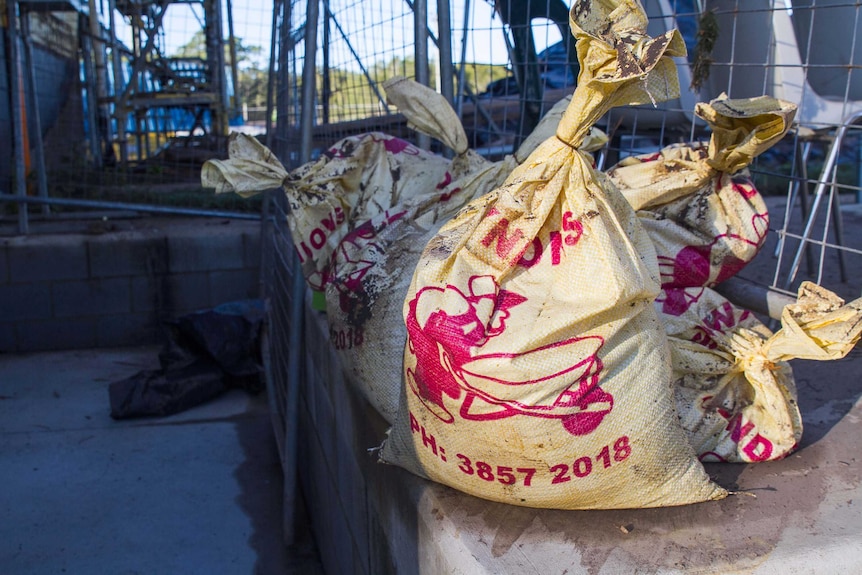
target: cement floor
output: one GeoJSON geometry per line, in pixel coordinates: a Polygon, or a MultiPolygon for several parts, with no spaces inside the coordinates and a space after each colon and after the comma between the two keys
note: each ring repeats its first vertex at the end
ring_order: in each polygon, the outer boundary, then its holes
{"type": "Polygon", "coordinates": [[[237,390],[187,412],[164,418],[113,421],[109,416],[108,384],[144,369],[158,369],[157,347],[56,352],[0,357],[0,569],[4,575],[77,574],[310,574],[323,573],[305,516],[297,529],[298,544],[288,549],[283,545],[281,519],[282,473],[264,393],[254,397],[237,390]]]}

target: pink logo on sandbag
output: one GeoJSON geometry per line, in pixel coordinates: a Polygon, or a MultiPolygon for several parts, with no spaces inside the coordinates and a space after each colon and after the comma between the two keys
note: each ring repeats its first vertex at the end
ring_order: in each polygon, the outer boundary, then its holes
{"type": "Polygon", "coordinates": [[[379,134],[370,134],[372,141],[383,144],[386,151],[394,155],[404,153],[404,154],[417,156],[420,155],[420,150],[408,142],[399,138],[389,136],[385,136],[381,138],[379,134]]]}
{"type": "MultiPolygon", "coordinates": [[[[750,180],[746,179],[741,180],[731,179],[731,185],[733,190],[741,195],[746,199],[750,199],[758,194],[757,190],[755,189],[750,180]]],[[[720,183],[721,178],[719,178],[719,190],[722,183],[720,183]]]]}
{"type": "Polygon", "coordinates": [[[704,292],[704,288],[663,288],[662,291],[655,301],[661,305],[661,312],[665,314],[677,317],[682,315],[693,305],[698,301],[704,292]]]}
{"type": "MultiPolygon", "coordinates": [[[[753,462],[767,461],[771,459],[780,459],[784,457],[796,448],[795,444],[792,449],[778,457],[773,458],[774,444],[766,437],[758,432],[754,422],[746,419],[743,413],[732,414],[723,408],[715,408],[716,412],[728,422],[724,430],[729,433],[730,440],[738,446],[739,451],[745,456],[745,460],[753,462]]],[[[699,459],[703,462],[725,462],[729,459],[713,451],[708,451],[699,455],[699,459]]],[[[706,396],[701,399],[702,409],[710,409],[713,396],[706,396]]]]}
{"type": "Polygon", "coordinates": [[[410,302],[406,321],[409,349],[416,357],[416,368],[406,370],[407,385],[427,409],[443,422],[454,423],[453,409],[465,420],[484,421],[522,415],[560,420],[566,430],[574,435],[585,435],[595,430],[613,407],[613,397],[598,385],[603,365],[597,354],[605,340],[599,336],[574,337],[521,352],[483,352],[493,340],[506,332],[510,309],[527,301],[525,296],[500,288],[491,276],[475,276],[470,279],[468,295],[454,285],[422,288],[410,302]],[[552,389],[563,389],[559,394],[547,394],[552,389]]]}
{"type": "MultiPolygon", "coordinates": [[[[697,246],[684,246],[673,259],[667,256],[659,256],[659,262],[663,288],[704,287],[711,287],[737,274],[748,262],[737,257],[731,253],[725,254],[720,261],[713,261],[713,252],[719,241],[723,244],[738,243],[749,245],[757,249],[761,241],[752,241],[735,234],[724,234],[716,237],[710,244],[697,246]],[[711,277],[713,273],[712,266],[718,267],[718,272],[715,278],[711,277]]],[[[721,249],[728,249],[722,244],[721,249]]]]}
{"type": "Polygon", "coordinates": [[[385,150],[390,154],[397,155],[402,153],[417,156],[421,153],[419,149],[406,141],[383,133],[369,133],[344,139],[338,146],[334,146],[328,149],[323,155],[331,159],[341,159],[353,157],[360,143],[367,138],[376,143],[382,143],[385,150]]]}
{"type": "Polygon", "coordinates": [[[740,323],[748,319],[753,314],[748,310],[739,310],[739,316],[737,320],[737,309],[729,302],[725,302],[719,306],[715,308],[704,316],[701,320],[701,324],[694,326],[691,341],[699,344],[709,349],[718,349],[718,344],[715,340],[715,334],[725,334],[740,323]]]}
{"type": "Polygon", "coordinates": [[[725,253],[720,261],[713,261],[716,244],[721,243],[720,249],[729,252],[728,245],[736,243],[754,248],[754,254],[760,247],[765,237],[768,215],[759,214],[752,217],[752,227],[758,240],[753,241],[735,234],[724,234],[716,237],[711,244],[696,246],[685,246],[672,258],[665,256],[658,256],[662,284],[662,288],[668,292],[668,298],[662,312],[679,317],[697,298],[692,299],[682,292],[682,288],[712,287],[736,275],[751,260],[743,260],[730,253],[725,253]],[[713,279],[713,267],[717,267],[717,273],[713,279]]]}
{"type": "MultiPolygon", "coordinates": [[[[441,194],[438,201],[442,203],[450,200],[453,196],[462,191],[462,188],[456,186],[455,188],[447,192],[441,194]]],[[[437,184],[436,187],[437,190],[444,190],[452,183],[453,179],[452,175],[448,170],[445,175],[444,180],[437,184]]]]}
{"type": "Polygon", "coordinates": [[[359,300],[364,301],[366,289],[363,283],[368,272],[379,264],[379,254],[385,253],[386,245],[376,241],[378,235],[390,225],[400,220],[408,213],[404,210],[391,212],[386,210],[374,218],[366,221],[346,234],[332,254],[329,267],[336,272],[350,269],[349,273],[336,274],[335,278],[327,272],[324,285],[334,281],[339,293],[339,303],[342,311],[349,314],[355,308],[359,300]]]}
{"type": "MultiPolygon", "coordinates": [[[[662,288],[669,291],[680,288],[712,287],[736,275],[754,256],[763,244],[768,232],[769,218],[768,212],[751,214],[747,229],[740,223],[732,223],[749,209],[740,212],[734,219],[730,215],[734,210],[726,204],[729,200],[725,197],[722,201],[728,214],[724,216],[714,216],[719,220],[726,219],[728,227],[734,231],[716,235],[710,243],[699,245],[685,245],[673,257],[662,255],[658,256],[662,284],[662,288]],[[735,254],[742,254],[746,259],[742,259],[735,254]]],[[[723,189],[728,189],[748,200],[758,195],[748,179],[731,179],[729,188],[722,184],[723,179],[720,175],[716,180],[716,190],[718,194],[723,189]]],[[[682,315],[688,308],[683,299],[673,299],[664,311],[673,315],[682,315]]]]}

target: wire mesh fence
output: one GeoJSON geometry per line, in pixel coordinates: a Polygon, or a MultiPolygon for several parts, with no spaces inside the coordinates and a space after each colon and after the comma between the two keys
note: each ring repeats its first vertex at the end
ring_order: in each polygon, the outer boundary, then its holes
{"type": "Polygon", "coordinates": [[[294,519],[297,477],[295,471],[297,452],[297,436],[299,389],[299,379],[303,376],[301,359],[304,352],[302,344],[303,309],[305,286],[287,223],[287,201],[283,194],[277,192],[265,194],[261,233],[261,297],[266,303],[267,320],[265,324],[261,347],[274,432],[285,475],[284,491],[283,524],[285,542],[292,543],[294,535],[294,519]]]}
{"type": "MultiPolygon", "coordinates": [[[[676,59],[682,88],[680,98],[665,103],[613,110],[600,123],[610,136],[603,167],[627,155],[653,152],[668,144],[708,138],[705,124],[694,116],[694,105],[726,93],[735,98],[767,94],[798,104],[797,124],[786,138],[750,166],[756,185],[768,198],[771,209],[771,234],[762,255],[742,275],[780,292],[792,294],[803,279],[812,279],[850,298],[859,293],[862,282],[852,274],[858,267],[859,244],[844,220],[853,220],[859,197],[859,133],[856,124],[862,75],[857,71],[861,43],[855,38],[860,9],[855,3],[838,0],[772,0],[748,1],[644,0],[651,36],[676,28],[683,33],[689,57],[676,59]]],[[[566,2],[547,0],[449,3],[451,68],[440,49],[438,3],[428,4],[429,83],[444,92],[443,76],[453,75],[453,106],[459,111],[473,147],[489,156],[510,152],[552,104],[572,91],[577,71],[573,42],[569,42],[566,2]]],[[[402,134],[402,127],[385,106],[378,86],[391,74],[418,75],[408,62],[416,53],[404,37],[409,34],[410,13],[375,11],[368,2],[341,3],[324,1],[323,34],[317,42],[318,85],[314,115],[306,120],[312,125],[314,149],[354,132],[376,129],[402,134]],[[339,48],[326,26],[336,27],[339,48]],[[366,113],[360,120],[355,114],[363,106],[366,113]]],[[[297,51],[292,57],[300,67],[305,51],[297,51]]],[[[301,116],[290,119],[298,137],[301,116]]],[[[296,150],[298,138],[287,147],[296,150]]]]}
{"type": "Polygon", "coordinates": [[[856,39],[861,8],[855,3],[838,0],[750,1],[708,0],[704,7],[709,17],[708,23],[715,31],[709,65],[709,74],[700,91],[703,99],[714,97],[724,90],[736,98],[766,94],[798,104],[795,129],[774,148],[760,157],[752,167],[756,182],[771,201],[771,232],[768,245],[744,274],[776,290],[792,293],[803,279],[811,279],[848,298],[859,297],[862,279],[858,273],[861,242],[853,224],[858,219],[860,194],[860,142],[857,124],[862,105],[862,76],[857,68],[862,61],[862,44],[856,39]]]}
{"type": "MultiPolygon", "coordinates": [[[[223,156],[228,131],[264,132],[273,1],[249,2],[202,0],[178,2],[167,0],[72,0],[57,2],[3,0],[0,4],[4,16],[0,49],[6,67],[0,77],[0,138],[10,143],[0,154],[0,191],[43,198],[43,206],[32,205],[29,212],[39,218],[53,212],[84,209],[91,214],[93,206],[75,206],[55,199],[119,202],[187,208],[258,212],[260,203],[216,196],[200,187],[200,167],[206,159],[223,156]]],[[[0,216],[20,219],[26,211],[4,201],[0,216]]]]}
{"type": "MultiPolygon", "coordinates": [[[[382,84],[395,74],[415,78],[446,95],[460,116],[472,147],[493,159],[512,151],[551,105],[572,91],[578,71],[565,0],[277,0],[252,3],[241,0],[60,2],[3,1],[5,74],[0,74],[0,138],[12,143],[0,157],[0,185],[4,192],[43,197],[121,200],[257,212],[259,205],[228,197],[217,199],[199,187],[199,167],[207,158],[225,155],[225,137],[230,130],[258,134],[289,167],[295,167],[346,135],[376,130],[402,136],[442,153],[438,143],[418,139],[386,102],[382,84]]],[[[799,104],[796,127],[775,148],[759,157],[750,169],[772,208],[769,245],[745,272],[760,284],[791,294],[802,279],[813,279],[845,295],[857,295],[861,281],[854,276],[860,251],[853,224],[860,195],[860,138],[857,121],[862,109],[858,4],[845,0],[643,0],[652,35],[680,28],[689,56],[677,59],[682,90],[678,99],[656,105],[614,110],[599,122],[611,137],[602,160],[604,169],[626,155],[650,152],[668,144],[707,137],[704,124],[693,115],[694,104],[727,92],[732,98],[768,94],[799,104]]],[[[6,218],[20,217],[20,211],[7,201],[2,208],[6,218]]],[[[49,211],[33,204],[31,214],[49,211]]]]}

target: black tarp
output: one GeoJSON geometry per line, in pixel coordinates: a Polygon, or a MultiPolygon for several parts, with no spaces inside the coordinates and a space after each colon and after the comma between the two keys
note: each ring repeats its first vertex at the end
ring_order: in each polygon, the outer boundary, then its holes
{"type": "Polygon", "coordinates": [[[165,416],[183,411],[212,399],[229,389],[240,388],[255,394],[263,389],[262,372],[260,357],[260,331],[264,315],[264,303],[259,300],[242,300],[221,305],[215,308],[186,315],[166,323],[166,342],[159,355],[160,369],[142,370],[131,377],[109,384],[109,393],[112,418],[119,419],[147,416],[165,416]]]}

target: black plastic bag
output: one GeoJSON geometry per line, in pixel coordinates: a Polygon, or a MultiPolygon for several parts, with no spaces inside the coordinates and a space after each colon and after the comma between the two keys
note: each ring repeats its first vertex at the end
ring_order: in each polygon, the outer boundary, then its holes
{"type": "Polygon", "coordinates": [[[212,399],[231,388],[241,388],[255,394],[262,390],[259,334],[264,315],[264,306],[261,300],[243,300],[187,315],[166,323],[167,341],[159,356],[161,369],[141,371],[126,379],[109,384],[109,393],[112,418],[119,419],[147,416],[166,416],[189,409],[212,399]]]}

